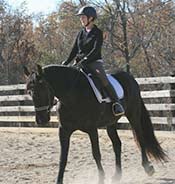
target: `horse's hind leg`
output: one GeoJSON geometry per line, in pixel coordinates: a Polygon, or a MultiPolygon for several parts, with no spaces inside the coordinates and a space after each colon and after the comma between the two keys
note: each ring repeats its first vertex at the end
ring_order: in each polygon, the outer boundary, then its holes
{"type": "Polygon", "coordinates": [[[143,166],[146,173],[150,176],[152,176],[153,175],[155,171],[154,168],[149,161],[145,151],[146,150],[141,147],[142,159],[142,166],[143,166]]]}
{"type": "Polygon", "coordinates": [[[101,162],[101,157],[99,145],[99,142],[97,129],[92,129],[94,130],[90,129],[92,130],[88,131],[88,134],[90,138],[92,149],[93,156],[96,162],[98,168],[99,174],[99,184],[103,184],[104,182],[104,172],[101,162]]]}
{"type": "Polygon", "coordinates": [[[120,180],[122,172],[121,165],[121,143],[120,139],[116,130],[116,126],[114,125],[110,125],[112,126],[107,126],[107,131],[108,135],[110,138],[112,142],[114,153],[115,151],[116,165],[116,172],[113,178],[114,183],[116,180],[120,180]]]}

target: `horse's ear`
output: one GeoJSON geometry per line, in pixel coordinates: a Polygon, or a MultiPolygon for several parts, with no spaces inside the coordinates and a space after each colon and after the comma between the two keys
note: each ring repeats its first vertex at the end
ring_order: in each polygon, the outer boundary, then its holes
{"type": "Polygon", "coordinates": [[[41,75],[43,74],[43,71],[41,65],[37,64],[37,66],[38,74],[41,75]]]}
{"type": "Polygon", "coordinates": [[[31,74],[30,73],[27,67],[25,66],[23,66],[24,73],[27,77],[31,74]]]}

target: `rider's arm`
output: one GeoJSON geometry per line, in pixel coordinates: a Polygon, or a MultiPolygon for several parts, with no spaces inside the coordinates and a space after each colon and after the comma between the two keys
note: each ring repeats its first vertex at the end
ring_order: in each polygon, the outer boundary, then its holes
{"type": "Polygon", "coordinates": [[[77,43],[78,37],[79,34],[78,33],[76,40],[75,40],[71,51],[68,57],[68,59],[63,63],[66,65],[70,63],[76,56],[78,52],[78,47],[77,43]]]}

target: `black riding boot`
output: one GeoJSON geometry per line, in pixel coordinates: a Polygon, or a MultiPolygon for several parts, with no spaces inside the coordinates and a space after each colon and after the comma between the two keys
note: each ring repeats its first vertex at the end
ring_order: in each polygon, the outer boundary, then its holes
{"type": "Polygon", "coordinates": [[[111,99],[113,103],[112,106],[112,110],[114,115],[116,116],[123,115],[125,112],[123,106],[122,106],[120,101],[112,85],[110,84],[105,87],[107,93],[111,99]]]}

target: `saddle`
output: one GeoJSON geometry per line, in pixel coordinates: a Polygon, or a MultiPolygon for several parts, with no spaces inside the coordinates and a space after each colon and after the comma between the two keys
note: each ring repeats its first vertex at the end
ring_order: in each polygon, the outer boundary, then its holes
{"type": "MultiPolygon", "coordinates": [[[[86,77],[96,97],[99,102],[99,103],[103,103],[103,102],[108,103],[112,102],[111,101],[110,97],[107,95],[104,89],[97,78],[93,75],[91,73],[87,73],[82,70],[81,71],[86,77]]],[[[124,92],[123,88],[117,79],[115,79],[112,75],[108,74],[107,75],[109,81],[112,85],[115,90],[116,93],[119,99],[123,99],[124,97],[124,92]]]]}

